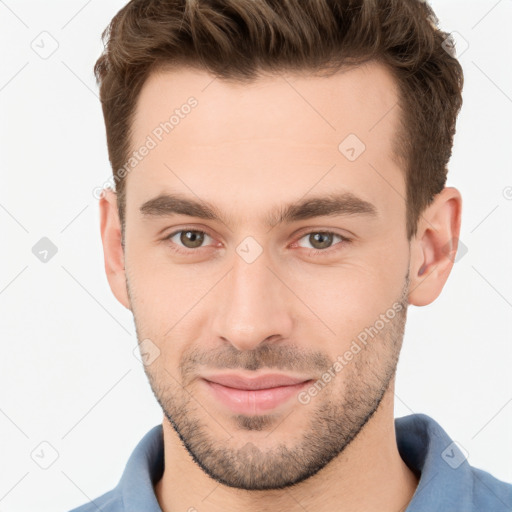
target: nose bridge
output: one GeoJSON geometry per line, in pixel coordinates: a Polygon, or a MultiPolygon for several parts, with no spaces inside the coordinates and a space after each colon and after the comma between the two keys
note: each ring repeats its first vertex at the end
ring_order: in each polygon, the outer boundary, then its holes
{"type": "Polygon", "coordinates": [[[245,257],[244,253],[239,254],[240,246],[233,258],[233,265],[215,299],[221,302],[216,310],[216,319],[214,323],[216,331],[216,335],[229,341],[240,350],[251,350],[270,336],[289,337],[292,321],[287,305],[289,303],[283,295],[285,291],[284,286],[269,268],[271,264],[266,254],[262,252],[253,260],[245,257]]]}

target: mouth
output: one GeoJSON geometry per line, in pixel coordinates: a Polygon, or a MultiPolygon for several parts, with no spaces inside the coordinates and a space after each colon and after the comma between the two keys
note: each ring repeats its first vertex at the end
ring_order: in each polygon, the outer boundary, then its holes
{"type": "Polygon", "coordinates": [[[208,381],[222,385],[226,387],[243,390],[258,390],[274,388],[299,384],[311,380],[310,377],[295,376],[282,374],[266,374],[258,376],[247,376],[240,374],[226,373],[224,374],[219,374],[203,375],[203,378],[208,381]]]}
{"type": "Polygon", "coordinates": [[[273,374],[250,379],[237,375],[214,375],[201,379],[210,395],[219,403],[233,412],[241,414],[261,414],[272,410],[290,401],[290,399],[311,383],[313,379],[273,374]]]}

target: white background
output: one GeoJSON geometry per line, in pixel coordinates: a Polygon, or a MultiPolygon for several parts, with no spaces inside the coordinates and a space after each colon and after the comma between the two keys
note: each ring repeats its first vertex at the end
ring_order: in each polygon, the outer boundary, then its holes
{"type": "MultiPolygon", "coordinates": [[[[132,316],[113,298],[104,273],[97,201],[91,191],[110,177],[103,123],[92,68],[102,48],[100,34],[125,0],[0,1],[0,124],[1,158],[0,217],[1,234],[0,299],[1,350],[0,366],[0,511],[66,511],[115,487],[134,446],[151,427],[161,422],[162,416],[139,362],[133,354],[136,342],[132,316]],[[43,237],[48,237],[59,250],[46,264],[36,259],[31,248],[43,237]],[[34,449],[49,460],[53,452],[43,440],[59,453],[56,461],[45,471],[30,457],[34,449]],[[57,51],[44,60],[30,47],[44,36],[47,49],[58,43],[57,51]]],[[[464,105],[460,116],[447,185],[456,186],[464,196],[461,239],[468,251],[456,263],[442,294],[433,304],[422,308],[410,307],[404,346],[398,368],[395,417],[421,411],[431,416],[469,452],[469,463],[512,483],[512,270],[512,129],[512,60],[512,0],[437,0],[432,3],[444,30],[458,32],[456,39],[463,49],[461,35],[470,45],[460,58],[465,71],[464,105]]]]}

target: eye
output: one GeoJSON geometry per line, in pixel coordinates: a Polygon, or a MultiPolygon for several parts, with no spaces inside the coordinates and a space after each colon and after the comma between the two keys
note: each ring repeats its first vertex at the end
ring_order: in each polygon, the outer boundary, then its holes
{"type": "Polygon", "coordinates": [[[311,246],[305,248],[313,249],[312,254],[316,254],[321,252],[325,252],[332,247],[334,239],[339,239],[340,242],[334,245],[337,245],[341,242],[349,243],[351,240],[336,233],[327,231],[317,231],[308,233],[300,238],[297,243],[304,238],[311,246]]]}
{"type": "Polygon", "coordinates": [[[185,230],[176,231],[167,236],[165,239],[170,241],[178,246],[178,252],[180,249],[180,244],[187,249],[196,249],[201,247],[205,239],[212,239],[208,234],[202,231],[197,230],[183,229],[185,230]]]}
{"type": "MultiPolygon", "coordinates": [[[[328,254],[337,250],[336,245],[344,246],[352,240],[336,233],[328,231],[312,231],[302,236],[293,245],[297,245],[306,249],[310,249],[309,253],[311,256],[316,255],[328,254]],[[304,239],[309,246],[302,246],[299,242],[304,239]]],[[[194,250],[206,247],[205,241],[211,243],[214,239],[204,231],[185,228],[174,232],[166,236],[164,240],[171,242],[171,247],[175,252],[183,254],[190,254],[195,252],[194,250]]]]}

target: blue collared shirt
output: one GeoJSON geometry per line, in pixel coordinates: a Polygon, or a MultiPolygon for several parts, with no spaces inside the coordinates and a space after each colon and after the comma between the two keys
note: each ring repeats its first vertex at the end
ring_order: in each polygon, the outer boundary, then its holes
{"type": "MultiPolygon", "coordinates": [[[[512,485],[497,479],[487,472],[470,466],[462,451],[435,420],[424,414],[414,414],[394,419],[398,449],[403,461],[420,477],[418,486],[405,512],[429,512],[433,511],[452,512],[512,512],[512,485]]],[[[161,512],[153,487],[163,474],[164,464],[164,450],[162,425],[157,425],[150,430],[137,445],[129,459],[121,479],[116,487],[91,502],[74,509],[70,512],[123,512],[161,512]]]]}

